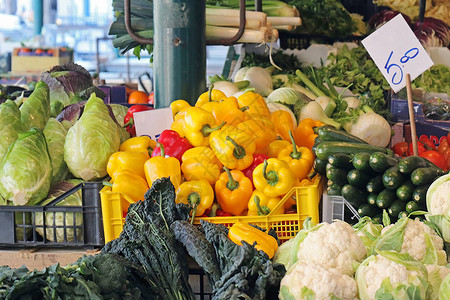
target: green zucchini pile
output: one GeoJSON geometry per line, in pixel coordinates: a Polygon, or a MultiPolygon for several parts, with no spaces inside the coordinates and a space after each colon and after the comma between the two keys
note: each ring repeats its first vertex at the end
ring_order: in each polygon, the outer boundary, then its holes
{"type": "Polygon", "coordinates": [[[418,210],[426,210],[426,193],[433,180],[445,172],[426,159],[418,156],[410,156],[403,159],[396,157],[390,149],[369,145],[358,138],[343,131],[326,126],[315,128],[318,136],[312,149],[316,156],[314,167],[315,171],[327,177],[327,195],[343,196],[358,212],[361,217],[368,216],[381,222],[383,209],[387,211],[393,221],[418,210]]]}

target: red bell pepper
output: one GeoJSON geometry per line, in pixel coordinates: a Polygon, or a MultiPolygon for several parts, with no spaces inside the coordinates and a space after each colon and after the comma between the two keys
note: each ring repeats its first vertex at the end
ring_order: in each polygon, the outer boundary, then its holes
{"type": "Polygon", "coordinates": [[[136,112],[151,110],[155,109],[154,108],[150,106],[145,105],[141,105],[137,104],[139,105],[134,105],[130,107],[127,111],[127,113],[124,118],[124,125],[126,129],[132,137],[136,136],[136,131],[134,122],[133,115],[136,112]]]}
{"type": "Polygon", "coordinates": [[[259,153],[253,155],[253,161],[251,165],[242,171],[244,175],[250,179],[253,184],[253,170],[260,164],[265,162],[263,161],[269,158],[268,155],[259,153]]]}
{"type": "MultiPolygon", "coordinates": [[[[185,138],[180,136],[179,133],[173,130],[164,130],[158,139],[158,142],[164,146],[165,154],[171,157],[175,157],[181,162],[181,158],[185,151],[193,147],[185,138]]],[[[152,157],[159,156],[161,155],[161,151],[160,147],[156,147],[152,153],[152,157]]]]}
{"type": "Polygon", "coordinates": [[[444,155],[434,150],[427,150],[418,155],[427,159],[443,170],[447,169],[446,168],[446,161],[444,155]]]}
{"type": "Polygon", "coordinates": [[[397,142],[392,148],[392,149],[396,155],[397,155],[400,157],[404,157],[408,156],[408,143],[406,142],[397,142]]]}
{"type": "Polygon", "coordinates": [[[423,142],[426,149],[427,150],[436,150],[436,145],[431,141],[429,137],[425,135],[421,135],[419,139],[419,141],[423,142]]]}

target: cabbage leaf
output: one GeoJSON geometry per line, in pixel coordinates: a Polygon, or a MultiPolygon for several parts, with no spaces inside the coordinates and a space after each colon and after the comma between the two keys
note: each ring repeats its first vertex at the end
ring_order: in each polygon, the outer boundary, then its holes
{"type": "Polygon", "coordinates": [[[51,159],[52,167],[52,177],[51,184],[61,181],[65,179],[69,173],[68,167],[64,160],[64,148],[65,138],[67,131],[61,123],[54,118],[50,118],[45,127],[43,132],[47,142],[49,153],[51,159]]]}
{"type": "Polygon", "coordinates": [[[7,151],[9,146],[17,139],[18,133],[23,131],[21,120],[21,114],[19,109],[17,105],[11,100],[7,100],[0,105],[0,162],[7,151]]]}

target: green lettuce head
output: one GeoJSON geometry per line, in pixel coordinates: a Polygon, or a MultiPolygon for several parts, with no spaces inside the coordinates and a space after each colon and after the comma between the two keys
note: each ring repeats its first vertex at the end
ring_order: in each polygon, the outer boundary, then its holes
{"type": "Polygon", "coordinates": [[[49,155],[45,138],[42,132],[36,128],[31,128],[28,132],[19,134],[18,138],[10,147],[4,158],[0,164],[0,193],[3,198],[7,200],[12,201],[14,205],[33,205],[39,202],[46,197],[50,188],[52,169],[51,161],[49,155]]]}
{"type": "MultiPolygon", "coordinates": [[[[75,241],[75,236],[74,232],[76,232],[76,240],[79,241],[82,239],[82,231],[80,227],[75,230],[69,226],[81,226],[83,223],[83,216],[81,212],[74,213],[72,212],[55,212],[57,213],[50,212],[45,214],[45,223],[47,226],[45,234],[46,235],[46,239],[52,242],[64,242],[65,235],[66,233],[67,242],[71,242],[75,241]],[[52,226],[67,226],[66,230],[63,228],[56,228],[56,232],[52,226]]],[[[39,204],[41,205],[46,205],[58,197],[79,184],[81,184],[83,181],[79,179],[70,179],[72,180],[62,181],[57,183],[52,186],[46,199],[39,204]]],[[[56,206],[82,206],[82,190],[79,189],[56,204],[56,206]]],[[[44,230],[43,226],[44,222],[44,213],[40,213],[36,212],[35,217],[36,231],[44,238],[44,230]]]]}
{"type": "Polygon", "coordinates": [[[375,255],[371,255],[361,263],[356,272],[355,276],[358,287],[360,300],[377,299],[394,299],[398,300],[421,299],[427,299],[427,295],[429,287],[427,279],[427,271],[424,265],[413,258],[407,253],[401,254],[394,251],[380,251],[375,255]]]}
{"type": "Polygon", "coordinates": [[[64,148],[64,159],[68,166],[71,173],[76,177],[87,181],[101,178],[107,175],[106,167],[110,156],[119,149],[120,143],[120,139],[119,128],[110,115],[107,105],[93,93],[85,105],[83,113],[80,118],[67,132],[64,148]]]}
{"type": "Polygon", "coordinates": [[[21,120],[21,114],[19,109],[15,102],[11,100],[7,100],[0,105],[0,162],[7,151],[9,146],[17,139],[18,133],[23,131],[21,120]]]}
{"type": "Polygon", "coordinates": [[[39,130],[43,130],[47,122],[50,117],[50,106],[49,89],[46,83],[40,80],[36,85],[33,92],[24,103],[20,106],[21,116],[22,123],[26,130],[28,130],[34,127],[38,128],[39,130]]]}
{"type": "Polygon", "coordinates": [[[50,118],[45,127],[43,132],[47,142],[48,147],[52,165],[52,177],[51,184],[64,180],[68,176],[69,172],[66,162],[64,160],[64,150],[65,138],[67,131],[61,123],[54,118],[50,118]]]}

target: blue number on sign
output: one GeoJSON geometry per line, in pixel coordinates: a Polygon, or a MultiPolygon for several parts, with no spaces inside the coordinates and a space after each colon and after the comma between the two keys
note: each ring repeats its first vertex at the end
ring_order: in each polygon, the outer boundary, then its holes
{"type": "Polygon", "coordinates": [[[409,61],[409,59],[415,58],[418,54],[419,52],[418,48],[411,48],[411,49],[407,51],[403,57],[401,57],[400,61],[401,63],[405,63],[409,61]],[[411,55],[409,54],[412,52],[414,52],[415,50],[415,53],[411,55]]]}
{"type": "Polygon", "coordinates": [[[389,75],[391,68],[398,68],[398,72],[394,72],[394,73],[391,80],[392,82],[392,84],[396,85],[400,84],[403,78],[403,71],[401,67],[399,65],[395,64],[389,64],[389,62],[393,54],[393,51],[391,51],[390,55],[384,67],[389,75]],[[395,79],[398,74],[399,74],[398,78],[396,81],[395,79]]]}

